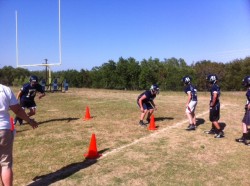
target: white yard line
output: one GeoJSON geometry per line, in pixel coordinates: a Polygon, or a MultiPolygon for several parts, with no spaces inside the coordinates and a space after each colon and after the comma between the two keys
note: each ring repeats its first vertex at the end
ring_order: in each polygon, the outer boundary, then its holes
{"type": "MultiPolygon", "coordinates": [[[[103,154],[102,155],[99,159],[101,159],[108,156],[109,155],[119,152],[124,149],[131,146],[136,144],[149,138],[155,137],[156,136],[164,132],[165,132],[170,129],[179,127],[179,126],[183,125],[183,124],[188,122],[188,120],[186,119],[184,120],[183,120],[179,122],[174,125],[169,126],[164,128],[163,129],[154,131],[154,133],[150,134],[147,136],[140,138],[136,140],[131,143],[128,144],[115,149],[113,149],[113,150],[103,154]]],[[[196,116],[197,118],[205,115],[209,113],[209,109],[208,111],[206,111],[196,116]]],[[[222,108],[225,106],[223,105],[220,107],[222,108]]]]}

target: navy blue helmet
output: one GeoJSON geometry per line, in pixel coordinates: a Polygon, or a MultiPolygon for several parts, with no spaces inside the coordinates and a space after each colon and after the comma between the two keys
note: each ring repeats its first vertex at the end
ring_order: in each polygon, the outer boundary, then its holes
{"type": "Polygon", "coordinates": [[[157,84],[153,84],[150,88],[150,90],[151,90],[157,94],[159,94],[159,92],[160,90],[158,85],[157,84]]]}
{"type": "Polygon", "coordinates": [[[190,84],[192,79],[190,76],[185,76],[182,78],[182,82],[187,85],[188,84],[190,84]]]}
{"type": "Polygon", "coordinates": [[[217,75],[213,74],[211,74],[207,76],[206,80],[211,84],[212,84],[216,83],[218,79],[217,75]]]}
{"type": "Polygon", "coordinates": [[[32,75],[31,77],[30,75],[30,80],[28,81],[38,83],[38,77],[34,75],[32,75]]]}
{"type": "Polygon", "coordinates": [[[246,87],[249,87],[250,85],[250,76],[246,76],[242,81],[242,85],[246,87]]]}

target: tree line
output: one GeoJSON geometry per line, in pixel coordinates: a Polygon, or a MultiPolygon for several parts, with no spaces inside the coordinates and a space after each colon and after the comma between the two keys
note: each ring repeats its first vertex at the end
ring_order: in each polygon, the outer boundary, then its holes
{"type": "MultiPolygon", "coordinates": [[[[227,63],[213,62],[208,60],[204,60],[188,65],[187,64],[184,59],[169,58],[161,61],[157,58],[144,59],[140,62],[131,57],[127,59],[120,57],[118,61],[110,60],[104,63],[100,66],[93,67],[91,70],[86,70],[82,69],[79,71],[71,69],[62,71],[52,72],[52,79],[57,78],[58,82],[62,82],[66,79],[69,84],[69,87],[86,88],[122,89],[125,90],[144,90],[149,88],[153,84],[157,83],[160,87],[161,90],[165,90],[178,91],[183,90],[183,84],[181,80],[183,76],[188,75],[192,76],[192,83],[197,86],[198,90],[203,91],[207,90],[206,76],[209,74],[217,74],[221,88],[226,91],[240,90],[244,89],[241,84],[242,80],[246,75],[250,75],[250,57],[246,57],[245,59],[237,59],[227,63]]],[[[45,70],[37,71],[32,71],[22,68],[14,68],[10,66],[5,66],[0,69],[0,83],[10,86],[20,86],[29,81],[29,76],[34,75],[38,76],[39,80],[45,79],[47,73],[45,70]]]]}

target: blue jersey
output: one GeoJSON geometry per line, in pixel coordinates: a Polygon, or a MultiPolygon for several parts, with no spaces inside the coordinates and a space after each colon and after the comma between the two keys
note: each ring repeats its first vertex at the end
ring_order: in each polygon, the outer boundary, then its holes
{"type": "Polygon", "coordinates": [[[21,89],[21,95],[20,100],[23,101],[34,101],[35,95],[36,97],[36,92],[44,93],[44,91],[41,85],[39,84],[34,85],[36,86],[31,86],[30,83],[26,83],[26,85],[25,83],[21,89]]]}
{"type": "Polygon", "coordinates": [[[250,104],[250,88],[249,88],[246,93],[247,103],[246,102],[247,105],[250,104]]]}
{"type": "Polygon", "coordinates": [[[194,101],[198,101],[197,96],[197,88],[191,84],[188,84],[185,88],[184,92],[187,94],[190,93],[191,95],[191,100],[194,101]]]}
{"type": "Polygon", "coordinates": [[[217,84],[213,84],[210,90],[211,96],[210,103],[213,99],[214,95],[214,93],[217,93],[217,96],[215,104],[219,103],[220,92],[220,88],[217,84]]]}
{"type": "Polygon", "coordinates": [[[144,92],[138,96],[137,101],[137,103],[139,99],[144,95],[147,97],[143,100],[142,99],[142,103],[146,103],[151,102],[155,99],[156,95],[154,94],[149,90],[148,90],[144,92]]]}

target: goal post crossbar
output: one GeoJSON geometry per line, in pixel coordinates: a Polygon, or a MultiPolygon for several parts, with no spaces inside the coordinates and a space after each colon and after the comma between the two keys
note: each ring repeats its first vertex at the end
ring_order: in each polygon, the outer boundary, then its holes
{"type": "Polygon", "coordinates": [[[62,64],[60,63],[53,63],[49,64],[34,64],[20,65],[18,63],[17,67],[29,67],[42,66],[59,66],[62,64]]]}

